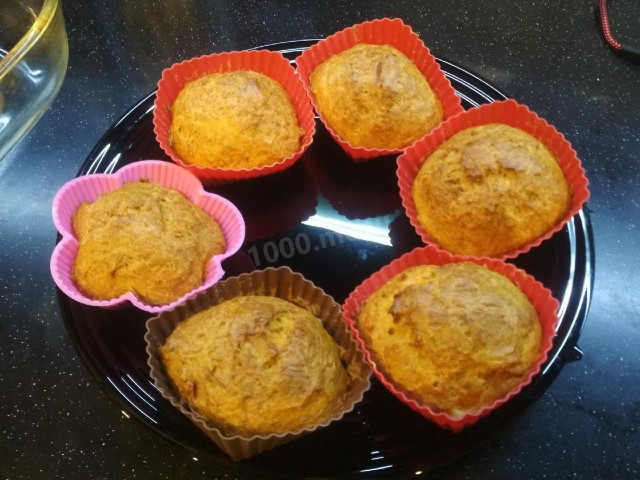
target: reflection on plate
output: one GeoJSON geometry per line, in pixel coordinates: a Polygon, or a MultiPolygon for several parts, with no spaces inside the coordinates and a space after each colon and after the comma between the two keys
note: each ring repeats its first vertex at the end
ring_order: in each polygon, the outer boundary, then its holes
{"type": "Polygon", "coordinates": [[[363,162],[354,162],[332,139],[324,127],[319,123],[314,142],[310,148],[308,154],[312,159],[310,163],[319,186],[320,191],[336,211],[350,219],[358,219],[369,218],[392,213],[401,207],[396,174],[396,156],[390,156],[380,157],[363,162]]]}
{"type": "Polygon", "coordinates": [[[210,190],[226,198],[239,208],[243,215],[246,229],[245,241],[253,241],[268,237],[285,230],[309,218],[315,213],[317,201],[316,184],[314,177],[308,172],[309,157],[305,155],[298,162],[288,169],[278,174],[274,174],[238,182],[233,182],[209,188],[210,190]]]}

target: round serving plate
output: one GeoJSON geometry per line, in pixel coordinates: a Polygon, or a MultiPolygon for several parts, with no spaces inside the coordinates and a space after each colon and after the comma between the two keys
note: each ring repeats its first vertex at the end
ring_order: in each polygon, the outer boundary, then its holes
{"type": "MultiPolygon", "coordinates": [[[[401,403],[372,377],[372,387],[359,405],[340,422],[245,461],[234,463],[157,391],[150,380],[143,336],[148,314],[130,307],[118,310],[108,310],[80,305],[59,292],[59,303],[67,329],[82,359],[108,396],[122,409],[162,436],[187,450],[188,456],[211,465],[212,470],[228,478],[313,479],[348,478],[413,478],[461,455],[500,431],[546,391],[566,362],[581,358],[576,343],[588,312],[594,275],[594,252],[589,215],[585,207],[560,233],[512,261],[549,287],[561,303],[558,328],[552,351],[541,373],[518,396],[471,427],[457,434],[439,428],[401,403]]],[[[385,157],[358,164],[346,156],[318,121],[318,130],[309,151],[291,168],[279,174],[207,188],[237,204],[247,224],[247,238],[241,250],[222,264],[227,276],[271,266],[286,265],[302,274],[342,303],[354,287],[382,266],[422,243],[402,211],[395,174],[395,157],[385,157]]],[[[167,159],[155,140],[152,123],[154,92],[142,100],[111,127],[89,155],[77,174],[109,173],[140,159],[167,159]]],[[[497,88],[455,64],[439,59],[440,64],[467,108],[506,98],[497,88]]],[[[317,40],[302,40],[259,47],[279,50],[291,61],[317,40]]]]}

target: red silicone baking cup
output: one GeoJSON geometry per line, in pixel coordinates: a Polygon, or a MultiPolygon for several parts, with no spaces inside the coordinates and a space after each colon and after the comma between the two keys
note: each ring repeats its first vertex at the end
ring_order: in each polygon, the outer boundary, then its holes
{"type": "Polygon", "coordinates": [[[113,174],[99,174],[82,176],[68,182],[57,193],[53,202],[52,213],[54,223],[62,238],[53,251],[50,264],[51,273],[56,284],[65,294],[74,300],[86,305],[107,308],[115,308],[129,302],[141,310],[153,313],[159,313],[173,308],[212,286],[223,276],[222,261],[238,251],[244,240],[245,228],[242,216],[236,207],[223,197],[204,191],[201,182],[186,170],[165,161],[150,160],[138,162],[125,166],[113,174]],[[76,210],[82,203],[95,201],[101,194],[117,189],[126,182],[136,181],[143,178],[158,183],[167,188],[175,189],[213,218],[219,225],[225,237],[226,245],[224,252],[214,256],[207,262],[203,284],[167,305],[150,305],[137,298],[133,292],[128,292],[117,298],[106,300],[94,300],[80,291],[73,280],[72,272],[78,249],[78,241],[74,234],[72,222],[76,210]]]}
{"type": "Polygon", "coordinates": [[[442,104],[445,120],[463,111],[460,100],[448,79],[445,76],[435,58],[415,32],[400,19],[383,18],[369,21],[349,27],[330,36],[309,48],[296,59],[297,70],[314,107],[324,125],[334,139],[356,162],[379,156],[400,153],[404,149],[373,149],[354,146],[339,137],[322,116],[310,90],[310,76],[318,66],[332,56],[348,49],[359,43],[393,46],[414,62],[416,66],[425,77],[442,104]]]}
{"type": "Polygon", "coordinates": [[[403,207],[414,228],[424,242],[441,248],[436,240],[432,238],[419,222],[412,194],[413,183],[425,159],[439,146],[458,132],[471,127],[494,123],[502,123],[525,131],[545,144],[555,157],[572,191],[571,205],[564,217],[552,228],[540,236],[519,248],[496,258],[506,259],[515,257],[539,245],[559,231],[577,214],[589,198],[588,181],[576,152],[566,138],[555,128],[526,107],[511,99],[484,105],[467,111],[447,120],[423,138],[408,148],[397,160],[397,175],[403,207]]]}
{"type": "Polygon", "coordinates": [[[315,123],[313,111],[305,90],[289,61],[278,52],[263,50],[251,50],[220,53],[203,56],[178,63],[163,71],[154,103],[153,123],[156,139],[163,150],[175,163],[185,168],[207,184],[257,177],[281,171],[291,166],[300,158],[311,143],[315,130],[315,123]],[[275,164],[246,169],[227,169],[197,166],[185,162],[172,147],[170,141],[170,129],[172,120],[171,107],[180,92],[188,82],[208,74],[228,72],[240,70],[249,70],[261,73],[279,82],[287,93],[295,110],[298,122],[304,132],[299,151],[275,164]]]}
{"type": "Polygon", "coordinates": [[[367,359],[372,364],[374,373],[383,385],[400,400],[414,410],[440,426],[457,432],[477,421],[502,405],[521,391],[540,371],[552,346],[558,321],[557,314],[559,304],[550,291],[532,276],[510,264],[497,259],[457,256],[430,246],[417,248],[395,260],[372,275],[363,282],[349,295],[343,306],[343,316],[367,359]],[[357,318],[366,300],[385,283],[405,270],[418,265],[441,265],[465,261],[482,265],[508,278],[526,295],[537,312],[541,326],[541,344],[539,356],[528,374],[519,385],[502,397],[477,412],[465,414],[461,417],[453,417],[447,413],[435,411],[428,406],[419,403],[395,384],[378,366],[374,356],[367,346],[358,329],[357,318]]]}

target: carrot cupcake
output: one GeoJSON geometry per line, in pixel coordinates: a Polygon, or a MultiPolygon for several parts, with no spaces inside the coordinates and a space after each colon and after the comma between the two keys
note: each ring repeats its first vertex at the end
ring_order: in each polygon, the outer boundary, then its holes
{"type": "Polygon", "coordinates": [[[386,282],[366,300],[357,318],[358,329],[362,334],[380,369],[400,388],[422,405],[457,418],[480,410],[502,397],[522,382],[529,373],[541,352],[541,327],[536,310],[525,294],[507,278],[485,267],[468,262],[441,265],[422,265],[409,268],[386,282]]]}
{"type": "Polygon", "coordinates": [[[191,316],[178,325],[160,349],[164,365],[180,394],[193,409],[235,434],[264,434],[281,433],[313,426],[328,418],[347,390],[350,381],[346,368],[341,364],[341,350],[315,316],[307,310],[282,299],[268,296],[248,295],[231,299],[191,316]]]}
{"type": "Polygon", "coordinates": [[[102,300],[113,299],[127,292],[134,292],[139,299],[153,305],[161,305],[170,303],[202,284],[207,263],[212,256],[224,252],[226,243],[220,227],[212,218],[177,191],[166,188],[157,183],[141,181],[127,183],[117,189],[101,195],[95,202],[80,204],[73,217],[73,226],[79,245],[72,276],[78,288],[93,299],[102,300]]]}
{"type": "Polygon", "coordinates": [[[286,91],[276,80],[255,71],[239,70],[230,72],[209,74],[187,83],[180,92],[171,108],[172,117],[170,132],[170,144],[186,163],[201,167],[213,167],[238,170],[271,165],[291,156],[300,150],[304,131],[298,123],[294,107],[286,91]]]}
{"type": "Polygon", "coordinates": [[[424,161],[413,183],[412,194],[419,223],[438,244],[452,253],[479,256],[500,256],[525,245],[548,231],[564,217],[571,205],[572,197],[571,189],[554,155],[543,143],[523,130],[499,123],[469,127],[457,133],[440,145],[424,161]]]}
{"type": "Polygon", "coordinates": [[[339,137],[354,146],[376,149],[397,149],[406,147],[443,121],[443,107],[428,81],[411,60],[391,45],[377,45],[360,43],[344,51],[330,57],[316,68],[310,76],[310,89],[320,113],[339,137]]]}

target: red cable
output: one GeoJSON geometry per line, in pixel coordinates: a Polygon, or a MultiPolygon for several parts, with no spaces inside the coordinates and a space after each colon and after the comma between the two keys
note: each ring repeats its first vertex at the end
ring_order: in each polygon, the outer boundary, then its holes
{"type": "Polygon", "coordinates": [[[616,41],[611,32],[606,4],[606,0],[599,0],[599,7],[602,25],[603,34],[608,44],[613,48],[617,50],[622,49],[622,45],[617,41],[616,41]]]}

